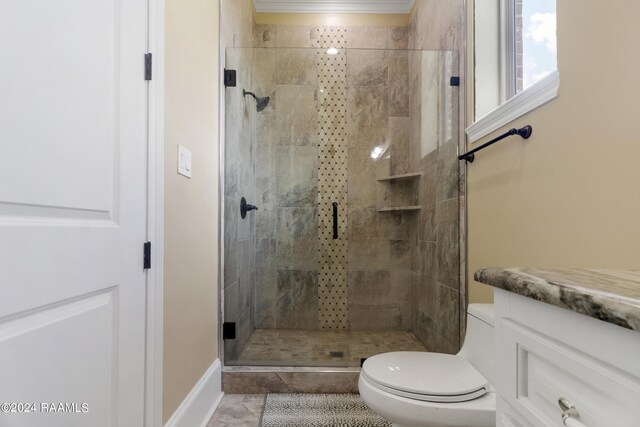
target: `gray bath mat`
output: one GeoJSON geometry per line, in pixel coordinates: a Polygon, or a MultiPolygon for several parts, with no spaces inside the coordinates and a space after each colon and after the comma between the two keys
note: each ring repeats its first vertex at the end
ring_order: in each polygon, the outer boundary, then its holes
{"type": "Polygon", "coordinates": [[[347,394],[269,393],[266,397],[259,427],[378,427],[390,427],[391,423],[370,410],[357,394],[347,394]]]}

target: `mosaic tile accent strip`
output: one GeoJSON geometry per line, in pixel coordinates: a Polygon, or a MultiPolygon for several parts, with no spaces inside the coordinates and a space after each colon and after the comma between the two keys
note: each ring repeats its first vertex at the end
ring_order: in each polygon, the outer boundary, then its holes
{"type": "Polygon", "coordinates": [[[346,27],[321,27],[319,31],[317,56],[318,84],[318,119],[319,152],[318,200],[320,269],[319,284],[319,328],[325,330],[348,329],[347,260],[347,200],[346,133],[345,125],[346,111],[346,27]],[[338,239],[333,238],[333,202],[338,203],[338,239]],[[336,48],[338,53],[330,54],[326,51],[330,48],[336,48]]]}

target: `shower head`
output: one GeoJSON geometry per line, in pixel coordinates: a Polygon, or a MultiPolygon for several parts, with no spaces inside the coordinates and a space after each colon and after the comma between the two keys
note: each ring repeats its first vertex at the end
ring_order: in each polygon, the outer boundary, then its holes
{"type": "Polygon", "coordinates": [[[266,108],[270,100],[270,98],[268,97],[264,97],[262,98],[258,98],[256,108],[257,106],[257,111],[260,112],[266,108]]]}
{"type": "Polygon", "coordinates": [[[257,97],[254,93],[247,91],[243,89],[243,96],[251,95],[256,101],[256,107],[258,112],[260,112],[266,108],[269,102],[270,98],[268,97],[257,97]]]}

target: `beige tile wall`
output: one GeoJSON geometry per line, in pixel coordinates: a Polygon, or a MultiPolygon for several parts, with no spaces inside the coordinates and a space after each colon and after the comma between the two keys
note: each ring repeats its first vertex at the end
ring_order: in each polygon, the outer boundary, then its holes
{"type": "MultiPolygon", "coordinates": [[[[446,81],[435,81],[418,77],[426,59],[423,53],[422,60],[415,55],[410,58],[410,87],[411,147],[415,168],[423,173],[418,194],[422,209],[417,217],[413,242],[413,277],[412,330],[430,350],[453,353],[458,351],[463,334],[466,303],[464,276],[464,245],[460,246],[461,228],[466,225],[461,219],[461,208],[464,204],[464,171],[460,167],[457,155],[460,146],[464,147],[459,116],[463,88],[450,88],[446,81]],[[432,126],[447,130],[433,133],[437,141],[434,151],[425,156],[422,148],[425,132],[429,133],[432,126]],[[433,92],[439,95],[438,115],[431,114],[431,118],[437,117],[438,121],[427,126],[423,113],[431,105],[429,98],[433,92]]],[[[464,47],[464,0],[441,2],[434,0],[416,0],[408,32],[410,49],[436,50],[451,51],[434,61],[426,61],[437,65],[436,74],[445,79],[451,75],[463,76],[464,65],[460,61],[464,47]]]]}
{"type": "Polygon", "coordinates": [[[256,92],[257,83],[253,70],[258,62],[264,63],[263,58],[257,58],[252,49],[255,32],[255,21],[253,15],[251,0],[222,0],[223,16],[221,34],[225,48],[225,68],[237,70],[237,86],[225,88],[225,148],[224,189],[224,271],[223,276],[224,322],[236,322],[236,339],[225,341],[224,350],[225,361],[236,359],[254,329],[253,309],[255,297],[255,284],[257,276],[256,244],[255,237],[257,225],[255,212],[249,212],[244,220],[240,216],[240,198],[245,197],[248,203],[258,205],[262,210],[263,204],[256,199],[255,183],[256,141],[257,129],[268,129],[264,121],[257,122],[256,103],[254,98],[242,96],[243,89],[256,92]]]}
{"type": "MultiPolygon", "coordinates": [[[[399,187],[391,191],[390,185],[378,183],[377,176],[409,171],[409,114],[408,53],[384,49],[407,48],[409,30],[405,27],[352,26],[344,28],[345,44],[350,50],[346,53],[345,114],[346,159],[348,204],[340,204],[340,212],[348,217],[348,269],[345,275],[349,327],[353,329],[409,329],[411,323],[410,300],[410,217],[398,214],[379,214],[376,208],[389,203],[416,204],[418,199],[409,188],[399,187]],[[371,153],[377,147],[382,150],[380,157],[373,160],[371,153]],[[375,324],[370,321],[374,313],[378,320],[375,324]]],[[[259,114],[259,118],[272,116],[263,123],[275,124],[275,131],[257,132],[258,150],[264,162],[256,163],[256,174],[261,177],[256,198],[271,201],[269,207],[258,213],[258,281],[256,285],[256,326],[262,328],[289,328],[301,325],[311,328],[310,315],[301,310],[295,321],[285,313],[291,298],[296,297],[298,306],[313,307],[308,298],[318,298],[315,294],[302,290],[282,301],[281,271],[288,270],[299,272],[298,277],[307,281],[306,289],[315,284],[314,276],[301,273],[313,271],[316,276],[319,272],[317,227],[318,165],[319,106],[317,53],[321,33],[326,32],[328,27],[257,25],[255,42],[257,47],[278,47],[278,50],[256,50],[264,65],[257,68],[258,80],[268,82],[260,89],[275,99],[273,111],[259,114]]],[[[332,129],[338,132],[337,122],[332,129]]]]}
{"type": "MultiPolygon", "coordinates": [[[[444,2],[418,0],[409,26],[348,26],[345,31],[348,45],[346,107],[348,190],[348,300],[350,328],[412,329],[432,350],[456,351],[465,290],[460,284],[459,205],[465,201],[458,196],[457,132],[441,137],[437,152],[421,160],[416,155],[420,146],[420,97],[411,94],[420,89],[416,67],[420,63],[411,52],[392,49],[437,49],[462,50],[463,1],[444,2]],[[379,176],[415,171],[425,174],[418,182],[384,183],[376,181],[379,176]],[[421,204],[421,213],[376,213],[378,206],[421,204]],[[376,160],[370,155],[377,147],[382,153],[376,160]],[[371,321],[373,313],[379,321],[375,326],[371,321]]],[[[229,302],[229,310],[236,309],[246,332],[254,328],[317,328],[317,314],[310,314],[317,305],[318,239],[317,233],[318,143],[316,49],[320,27],[312,25],[254,25],[252,33],[236,31],[250,16],[242,2],[229,2],[231,22],[222,32],[229,46],[277,47],[281,49],[256,49],[249,57],[238,59],[254,66],[254,77],[247,77],[260,96],[271,96],[270,106],[262,112],[237,109],[236,123],[255,124],[255,135],[246,135],[240,125],[234,138],[240,143],[227,155],[240,161],[227,162],[228,184],[225,188],[225,204],[228,208],[225,249],[239,256],[227,257],[225,285],[236,302],[229,302]],[[261,207],[245,226],[235,211],[239,195],[244,190],[261,207]],[[306,307],[298,317],[292,317],[292,307],[306,307]],[[255,179],[255,188],[241,184],[255,179]],[[243,290],[243,282],[249,283],[250,292],[243,290]],[[248,270],[248,277],[243,280],[240,272],[248,270]],[[246,303],[255,307],[247,313],[246,303]],[[246,146],[239,142],[253,141],[246,146]]],[[[457,115],[446,118],[458,126],[457,115]]]]}

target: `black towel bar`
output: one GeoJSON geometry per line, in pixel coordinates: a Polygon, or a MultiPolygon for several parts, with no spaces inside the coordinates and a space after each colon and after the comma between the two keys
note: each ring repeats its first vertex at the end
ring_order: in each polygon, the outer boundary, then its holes
{"type": "Polygon", "coordinates": [[[470,163],[474,162],[475,157],[475,153],[505,138],[512,135],[520,135],[523,139],[527,139],[531,136],[533,129],[529,124],[519,129],[513,128],[505,133],[482,145],[472,150],[458,156],[458,160],[465,160],[470,163]]]}

